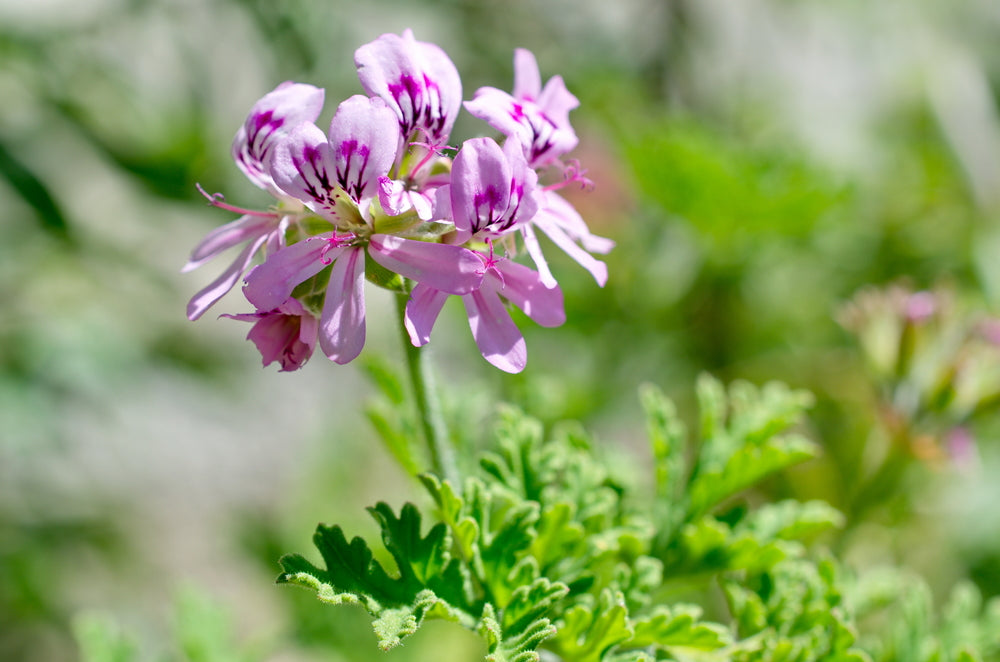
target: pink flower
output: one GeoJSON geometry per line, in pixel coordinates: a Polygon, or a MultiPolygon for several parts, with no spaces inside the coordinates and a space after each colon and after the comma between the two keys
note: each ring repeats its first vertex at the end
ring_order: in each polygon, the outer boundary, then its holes
{"type": "Polygon", "coordinates": [[[436,146],[443,146],[446,142],[461,106],[462,96],[461,82],[457,69],[444,51],[434,44],[416,41],[411,30],[407,29],[401,35],[385,34],[358,49],[354,55],[361,85],[369,95],[382,98],[395,113],[404,140],[423,139],[436,146]]]}
{"type": "MultiPolygon", "coordinates": [[[[473,336],[483,357],[494,366],[509,373],[520,373],[526,365],[527,353],[523,336],[507,311],[502,299],[506,299],[522,310],[534,321],[544,327],[559,327],[565,320],[562,291],[557,286],[547,286],[537,273],[522,265],[502,258],[478,254],[486,271],[480,288],[462,296],[473,336]]],[[[429,341],[431,330],[449,294],[422,284],[414,288],[406,309],[405,324],[412,343],[416,346],[421,346],[429,341]]]]}
{"type": "Polygon", "coordinates": [[[264,163],[276,145],[288,131],[301,123],[314,121],[319,114],[323,103],[324,91],[313,86],[288,81],[280,85],[253,106],[244,124],[237,133],[232,146],[232,154],[237,165],[253,184],[267,191],[285,205],[285,211],[266,212],[243,209],[226,204],[219,194],[208,196],[211,205],[243,214],[239,219],[213,230],[196,246],[182,272],[191,271],[238,244],[247,244],[236,258],[219,277],[192,297],[187,308],[188,319],[194,320],[200,317],[238,282],[262,247],[272,251],[284,246],[284,230],[301,205],[280,190],[266,171],[264,163]]]}
{"type": "Polygon", "coordinates": [[[316,318],[304,308],[298,300],[289,298],[274,309],[249,314],[223,315],[228,318],[255,323],[246,337],[256,345],[262,356],[264,367],[275,361],[280,361],[281,371],[294,371],[303,366],[312,355],[317,339],[318,324],[316,318]]]}
{"type": "Polygon", "coordinates": [[[464,241],[471,237],[486,238],[498,238],[531,221],[538,209],[536,198],[537,174],[529,168],[517,141],[508,141],[503,148],[490,138],[474,138],[466,141],[456,157],[453,165],[450,186],[439,189],[438,196],[448,195],[448,199],[440,202],[442,210],[448,206],[458,234],[456,241],[464,241]]]}
{"type": "Polygon", "coordinates": [[[576,147],[578,139],[569,121],[569,112],[579,105],[579,101],[567,90],[561,76],[553,76],[542,89],[539,69],[534,55],[526,49],[516,49],[514,57],[514,84],[513,95],[492,87],[484,87],[477,90],[472,100],[465,103],[466,109],[473,115],[483,120],[508,137],[519,139],[531,167],[542,167],[552,163],[576,147]]]}

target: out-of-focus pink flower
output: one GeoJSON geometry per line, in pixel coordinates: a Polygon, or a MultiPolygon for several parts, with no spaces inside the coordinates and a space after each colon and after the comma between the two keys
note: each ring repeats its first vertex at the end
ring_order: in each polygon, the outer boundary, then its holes
{"type": "Polygon", "coordinates": [[[567,90],[561,76],[553,76],[542,89],[540,73],[534,54],[524,49],[516,49],[514,57],[514,80],[513,95],[490,86],[478,89],[472,100],[465,103],[466,109],[473,115],[483,120],[505,135],[519,140],[531,167],[545,167],[576,147],[578,139],[569,121],[569,112],[580,105],[578,99],[567,90]]]}

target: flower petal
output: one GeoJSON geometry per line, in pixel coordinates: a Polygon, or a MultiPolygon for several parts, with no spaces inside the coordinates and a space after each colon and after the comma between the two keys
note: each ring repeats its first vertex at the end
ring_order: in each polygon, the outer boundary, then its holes
{"type": "Polygon", "coordinates": [[[193,250],[189,262],[181,269],[182,273],[188,272],[198,267],[228,249],[251,238],[256,238],[278,229],[279,219],[275,216],[245,215],[236,220],[212,230],[193,250]]]}
{"type": "Polygon", "coordinates": [[[344,249],[340,247],[331,247],[329,241],[331,233],[310,238],[282,249],[268,257],[265,262],[252,270],[247,276],[243,291],[248,300],[259,310],[270,310],[276,308],[289,298],[297,285],[317,274],[337,258],[344,249]]]}
{"type": "Polygon", "coordinates": [[[214,304],[233,288],[253,259],[257,251],[266,239],[266,236],[259,236],[245,247],[233,262],[217,279],[193,296],[187,306],[187,317],[193,321],[199,318],[214,304]]]}
{"type": "Polygon", "coordinates": [[[275,183],[281,190],[305,203],[314,212],[334,221],[348,217],[355,206],[337,183],[337,164],[326,137],[320,129],[311,123],[303,123],[288,133],[283,140],[274,145],[267,163],[268,170],[275,183]]]}
{"type": "Polygon", "coordinates": [[[526,49],[517,48],[514,53],[514,75],[513,96],[522,99],[536,101],[542,91],[540,72],[536,59],[532,52],[526,49]]]}
{"type": "Polygon", "coordinates": [[[468,317],[471,330],[477,346],[485,359],[494,366],[509,373],[517,373],[523,370],[527,361],[526,345],[523,337],[494,290],[488,286],[462,297],[468,317]]]}
{"type": "Polygon", "coordinates": [[[456,228],[461,231],[503,233],[520,223],[529,221],[538,209],[534,194],[537,186],[537,174],[530,169],[517,142],[512,140],[503,149],[491,138],[474,138],[466,141],[454,160],[450,189],[451,203],[456,228]]]}
{"type": "Polygon", "coordinates": [[[487,273],[486,277],[499,293],[519,308],[535,322],[544,327],[556,327],[562,325],[566,320],[561,289],[557,286],[546,286],[538,273],[523,265],[509,260],[501,260],[494,265],[499,275],[492,270],[487,273]]]}
{"type": "Polygon", "coordinates": [[[278,191],[265,165],[276,138],[302,122],[314,122],[319,115],[324,101],[324,90],[313,86],[286,81],[258,101],[251,110],[244,124],[239,130],[233,141],[231,152],[237,165],[255,185],[277,195],[278,191]]]}
{"type": "MultiPolygon", "coordinates": [[[[381,99],[355,95],[341,103],[331,122],[329,130],[329,143],[335,164],[336,181],[356,203],[369,202],[377,193],[378,180],[389,172],[400,146],[398,123],[394,113],[381,99]]],[[[362,211],[366,213],[368,204],[361,204],[362,211]]]]}
{"type": "Polygon", "coordinates": [[[330,359],[339,364],[347,364],[359,355],[364,345],[366,332],[365,303],[363,292],[364,274],[364,251],[358,247],[346,250],[334,263],[319,325],[319,343],[322,350],[330,359]]]}
{"type": "Polygon", "coordinates": [[[602,288],[606,284],[608,276],[607,265],[592,256],[578,245],[561,229],[557,223],[552,221],[552,217],[544,211],[534,218],[534,224],[540,229],[558,246],[588,271],[602,288]]]}
{"type": "Polygon", "coordinates": [[[545,258],[532,224],[528,224],[521,227],[522,236],[527,253],[532,259],[537,269],[543,284],[547,287],[553,287],[558,284],[552,273],[545,258]]]}
{"type": "Polygon", "coordinates": [[[414,346],[421,346],[427,343],[434,324],[449,295],[444,292],[419,283],[413,290],[407,304],[404,324],[414,346]]]}
{"type": "Polygon", "coordinates": [[[418,282],[450,294],[465,294],[478,288],[482,281],[483,261],[475,252],[458,246],[418,241],[385,234],[373,234],[370,239],[369,253],[376,262],[387,269],[418,282]]]}
{"type": "Polygon", "coordinates": [[[457,116],[462,100],[461,82],[457,69],[444,51],[434,44],[416,41],[411,30],[405,30],[402,35],[385,34],[358,49],[355,54],[355,62],[361,84],[368,95],[381,97],[396,114],[403,137],[408,140],[416,128],[426,132],[426,139],[435,145],[445,143],[457,116]]]}

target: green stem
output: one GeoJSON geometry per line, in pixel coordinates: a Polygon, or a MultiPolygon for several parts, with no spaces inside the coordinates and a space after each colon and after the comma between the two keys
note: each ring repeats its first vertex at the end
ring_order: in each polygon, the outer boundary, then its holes
{"type": "Polygon", "coordinates": [[[413,346],[404,325],[406,303],[409,298],[408,294],[398,293],[396,297],[402,343],[412,389],[416,403],[419,424],[428,449],[433,472],[451,483],[455,489],[461,489],[461,485],[454,452],[444,419],[434,380],[434,376],[424,348],[413,346]]]}

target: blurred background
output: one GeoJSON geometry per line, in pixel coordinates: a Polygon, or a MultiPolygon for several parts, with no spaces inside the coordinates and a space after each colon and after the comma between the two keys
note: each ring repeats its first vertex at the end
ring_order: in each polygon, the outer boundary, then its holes
{"type": "MultiPolygon", "coordinates": [[[[458,302],[449,303],[432,344],[450,412],[486,435],[495,402],[512,402],[547,422],[577,418],[640,467],[645,453],[636,386],[655,381],[691,416],[693,381],[704,370],[724,379],[782,380],[818,395],[808,433],[827,449],[823,458],[765,487],[768,497],[825,498],[849,516],[834,545],[855,566],[890,564],[919,570],[939,593],[968,576],[990,597],[1000,592],[1000,448],[995,410],[1000,393],[1000,120],[1000,5],[992,0],[799,1],[775,0],[374,1],[258,0],[0,0],[0,615],[0,660],[40,662],[80,659],[72,630],[85,640],[100,613],[143,643],[143,659],[368,660],[375,652],[365,617],[356,610],[320,608],[306,591],[272,586],[280,553],[307,550],[316,521],[339,522],[352,534],[376,531],[362,508],[382,498],[396,504],[415,491],[366,423],[365,404],[372,394],[362,366],[400,357],[390,295],[369,285],[369,338],[361,360],[344,368],[317,358],[296,374],[262,368],[244,325],[215,314],[246,311],[233,295],[195,324],[185,320],[185,302],[224,268],[224,258],[183,277],[178,271],[201,236],[233,216],[205,205],[194,185],[253,209],[270,203],[231,163],[229,144],[254,101],[288,78],[327,88],[326,123],[339,100],[359,92],[352,51],[382,33],[410,29],[447,50],[462,74],[466,99],[482,84],[511,89],[513,48],[533,49],[545,79],[559,73],[583,103],[571,116],[581,141],[575,154],[597,186],[572,198],[594,232],[617,240],[605,289],[551,246],[547,252],[567,297],[568,324],[554,331],[523,322],[530,362],[523,375],[501,375],[478,356],[458,302]],[[213,658],[199,628],[219,621],[237,643],[213,658]],[[172,657],[180,637],[187,657],[172,657]]],[[[389,658],[423,659],[445,626],[430,625],[389,658]]],[[[452,142],[489,131],[464,114],[452,142]]]]}

